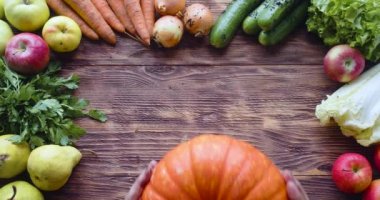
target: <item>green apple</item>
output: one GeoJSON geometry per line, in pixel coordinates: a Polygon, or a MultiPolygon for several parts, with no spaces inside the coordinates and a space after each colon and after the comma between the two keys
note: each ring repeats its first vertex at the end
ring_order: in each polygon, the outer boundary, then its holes
{"type": "Polygon", "coordinates": [[[70,52],[76,49],[79,45],[82,37],[82,33],[79,26],[75,21],[68,17],[64,16],[57,16],[49,19],[45,24],[42,30],[42,35],[44,39],[52,50],[58,52],[70,52]]]}
{"type": "Polygon", "coordinates": [[[4,0],[0,0],[0,18],[1,20],[4,16],[4,0]]]}
{"type": "Polygon", "coordinates": [[[45,0],[4,0],[4,7],[5,15],[10,24],[16,28],[21,31],[35,31],[41,28],[48,19],[50,15],[50,12],[47,4],[45,0]]]}
{"type": "Polygon", "coordinates": [[[5,21],[1,20],[0,21],[0,36],[1,34],[0,41],[0,56],[4,55],[5,49],[8,42],[13,36],[14,35],[10,27],[5,21]]]}

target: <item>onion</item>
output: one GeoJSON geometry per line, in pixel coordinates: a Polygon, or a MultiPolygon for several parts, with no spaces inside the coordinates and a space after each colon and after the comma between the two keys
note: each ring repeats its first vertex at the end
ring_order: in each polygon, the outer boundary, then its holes
{"type": "Polygon", "coordinates": [[[185,11],[183,20],[186,28],[190,33],[195,35],[195,37],[200,37],[208,35],[214,23],[214,20],[213,15],[208,7],[202,4],[196,3],[187,7],[185,11]]]}
{"type": "Polygon", "coordinates": [[[185,8],[186,0],[155,0],[155,7],[157,12],[161,15],[182,15],[180,14],[185,8]]]}
{"type": "Polygon", "coordinates": [[[176,46],[180,41],[183,35],[184,30],[184,26],[181,20],[174,16],[167,15],[162,17],[156,21],[154,26],[153,33],[153,38],[154,40],[157,44],[166,48],[170,48],[176,46]]]}

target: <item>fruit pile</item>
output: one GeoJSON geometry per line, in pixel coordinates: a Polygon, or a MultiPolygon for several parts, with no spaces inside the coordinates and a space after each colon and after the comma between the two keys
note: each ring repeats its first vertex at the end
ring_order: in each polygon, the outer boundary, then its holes
{"type": "Polygon", "coordinates": [[[73,96],[72,92],[78,87],[79,78],[74,75],[66,78],[56,75],[60,68],[56,63],[51,60],[51,51],[63,53],[74,51],[79,45],[82,37],[82,33],[77,23],[69,17],[63,16],[50,17],[50,11],[45,0],[28,1],[0,0],[0,54],[4,58],[0,58],[0,84],[2,88],[0,95],[2,99],[0,105],[1,129],[0,144],[0,179],[7,179],[14,178],[27,170],[33,184],[23,181],[14,181],[0,188],[0,199],[23,199],[40,200],[45,199],[39,190],[48,191],[58,190],[65,185],[71,175],[73,169],[79,162],[82,156],[81,152],[72,146],[74,140],[85,134],[85,130],[73,123],[73,119],[83,116],[87,116],[100,121],[107,121],[104,113],[95,110],[85,111],[88,101],[73,96]],[[14,35],[11,25],[19,33],[14,35]],[[5,16],[8,22],[1,20],[5,16]],[[38,35],[40,30],[42,36],[38,35]],[[8,110],[13,108],[13,112],[8,110]]]}
{"type": "Polygon", "coordinates": [[[0,135],[0,179],[5,178],[12,178],[27,170],[28,173],[33,183],[37,188],[25,181],[18,181],[12,182],[0,188],[0,199],[20,199],[43,200],[44,198],[42,194],[38,189],[45,191],[52,191],[57,190],[64,186],[71,174],[73,169],[79,162],[82,156],[80,152],[75,148],[70,146],[46,145],[31,150],[29,145],[25,142],[15,144],[8,140],[15,135],[0,135]]]}
{"type": "MultiPolygon", "coordinates": [[[[338,157],[335,161],[333,165],[332,172],[332,177],[335,183],[339,190],[346,193],[351,194],[356,194],[363,193],[363,200],[375,200],[380,198],[380,179],[373,180],[373,170],[371,165],[367,158],[360,154],[356,153],[344,153],[338,157]]],[[[380,146],[377,146],[375,152],[373,159],[376,170],[380,170],[380,146]]]]}
{"type": "Polygon", "coordinates": [[[29,6],[22,1],[0,1],[1,14],[4,12],[4,16],[0,15],[0,33],[2,33],[2,36],[0,40],[0,55],[5,54],[5,58],[9,63],[13,70],[26,75],[36,74],[42,71],[48,64],[50,57],[50,50],[57,52],[69,52],[73,51],[79,46],[82,36],[81,31],[77,23],[70,18],[63,16],[57,16],[49,19],[50,15],[49,8],[44,0],[33,1],[29,6]],[[19,31],[24,32],[34,32],[41,30],[42,37],[36,34],[30,33],[21,33],[15,36],[11,28],[7,22],[1,20],[5,16],[10,25],[19,31]],[[29,64],[24,60],[28,60],[29,64]]]}

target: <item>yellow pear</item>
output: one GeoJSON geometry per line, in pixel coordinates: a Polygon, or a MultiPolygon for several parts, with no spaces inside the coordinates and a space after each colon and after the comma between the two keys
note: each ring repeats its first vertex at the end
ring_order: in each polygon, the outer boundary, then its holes
{"type": "Polygon", "coordinates": [[[29,145],[25,142],[24,142],[20,144],[14,144],[10,141],[8,139],[15,135],[9,134],[5,135],[0,136],[0,178],[11,178],[25,171],[27,164],[28,158],[30,154],[30,149],[29,145]]]}
{"type": "Polygon", "coordinates": [[[23,181],[16,181],[8,184],[0,188],[0,200],[44,200],[44,198],[41,192],[36,188],[27,182],[23,181]]]}
{"type": "Polygon", "coordinates": [[[79,162],[82,156],[83,155],[76,148],[69,146],[49,145],[45,145],[37,148],[32,151],[29,157],[27,165],[27,169],[29,173],[31,179],[35,186],[42,190],[49,191],[54,191],[59,189],[65,185],[69,178],[71,174],[73,169],[79,162]]]}
{"type": "Polygon", "coordinates": [[[4,16],[4,0],[0,0],[0,18],[1,20],[4,16]]]}

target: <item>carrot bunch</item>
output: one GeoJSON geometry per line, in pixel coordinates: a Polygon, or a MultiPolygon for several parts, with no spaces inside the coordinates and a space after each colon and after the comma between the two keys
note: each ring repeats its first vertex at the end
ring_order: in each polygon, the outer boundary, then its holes
{"type": "Polygon", "coordinates": [[[69,17],[78,23],[83,34],[83,35],[92,40],[97,40],[102,39],[108,43],[114,45],[116,44],[116,36],[115,32],[124,33],[141,42],[145,45],[149,46],[152,35],[153,26],[155,19],[154,0],[47,0],[48,5],[55,13],[69,17]]]}

